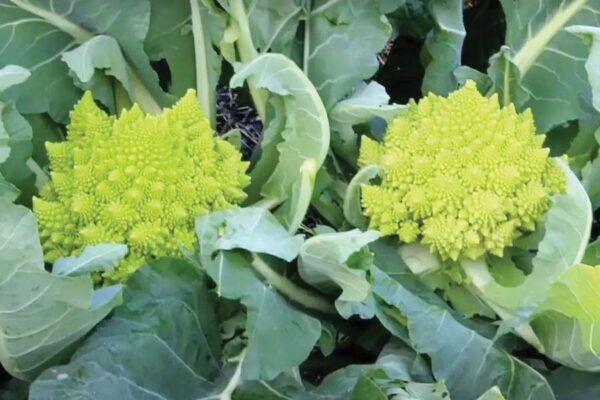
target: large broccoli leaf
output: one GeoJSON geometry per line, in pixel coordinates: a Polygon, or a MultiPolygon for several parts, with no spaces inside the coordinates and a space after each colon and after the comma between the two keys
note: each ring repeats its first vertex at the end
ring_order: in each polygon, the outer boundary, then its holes
{"type": "Polygon", "coordinates": [[[494,82],[494,88],[505,105],[513,101],[519,109],[531,108],[534,114],[537,128],[544,133],[554,126],[569,120],[578,119],[582,113],[580,97],[590,98],[590,86],[587,79],[585,68],[588,50],[583,42],[566,28],[572,25],[597,25],[597,15],[600,11],[600,0],[560,0],[547,2],[542,0],[521,1],[501,0],[506,17],[507,28],[506,37],[506,46],[492,57],[489,73],[494,82]]]}
{"type": "Polygon", "coordinates": [[[48,369],[31,385],[30,400],[69,398],[120,399],[124,400],[157,399],[181,400],[219,397],[204,397],[218,392],[217,380],[221,371],[219,327],[216,321],[213,301],[207,289],[205,280],[197,269],[184,261],[172,259],[161,259],[152,267],[145,267],[132,277],[124,294],[124,304],[116,309],[112,317],[100,325],[91,337],[86,340],[66,365],[48,369]]]}
{"type": "Polygon", "coordinates": [[[567,270],[550,287],[547,292],[543,303],[537,310],[531,322],[531,326],[543,345],[544,351],[549,357],[575,369],[594,371],[600,371],[600,333],[598,327],[600,320],[600,308],[597,300],[600,295],[600,269],[585,265],[577,265],[567,270]]]}
{"type": "Polygon", "coordinates": [[[303,166],[307,162],[313,163],[315,171],[321,166],[325,159],[329,146],[330,135],[327,114],[322,102],[313,85],[298,67],[288,58],[279,54],[264,54],[247,64],[239,66],[230,83],[232,87],[240,87],[246,79],[252,79],[257,87],[266,89],[273,94],[271,102],[277,114],[268,122],[261,146],[263,156],[251,173],[252,181],[249,191],[250,200],[256,201],[259,194],[276,203],[282,202],[289,198],[294,184],[300,179],[303,166]]]}
{"type": "Polygon", "coordinates": [[[597,373],[584,372],[571,369],[565,367],[564,366],[547,373],[547,378],[554,391],[557,400],[586,400],[600,398],[600,383],[597,373]]]}
{"type": "Polygon", "coordinates": [[[254,269],[273,274],[262,258],[254,255],[251,260],[239,253],[225,250],[232,249],[241,249],[269,254],[290,261],[295,258],[299,251],[302,239],[288,234],[272,215],[260,208],[243,208],[238,210],[212,213],[198,219],[196,226],[200,245],[200,259],[202,266],[217,285],[217,294],[229,299],[238,299],[246,306],[248,314],[246,328],[248,339],[247,352],[242,364],[242,376],[247,379],[272,379],[285,370],[296,366],[307,358],[321,333],[321,325],[318,319],[304,313],[290,304],[271,286],[259,279],[254,269]]]}
{"type": "Polygon", "coordinates": [[[512,400],[550,400],[554,399],[551,389],[542,375],[521,361],[495,346],[493,341],[460,323],[445,309],[414,294],[399,282],[375,267],[372,270],[374,282],[372,291],[386,303],[381,306],[381,312],[392,317],[383,320],[391,330],[395,331],[394,324],[407,324],[410,341],[418,352],[429,355],[432,361],[432,368],[435,379],[445,381],[451,396],[463,400],[474,400],[495,384],[512,400]]]}
{"type": "Polygon", "coordinates": [[[44,269],[42,250],[37,232],[36,222],[32,212],[24,207],[3,203],[0,215],[0,312],[0,360],[5,369],[13,375],[22,379],[32,379],[44,368],[64,356],[63,351],[84,335],[109,313],[121,300],[121,286],[107,287],[94,291],[92,280],[89,275],[74,277],[60,277],[52,275],[44,269]]]}
{"type": "Polygon", "coordinates": [[[446,95],[455,90],[458,84],[453,72],[461,63],[462,46],[466,33],[463,21],[463,0],[427,0],[426,4],[433,21],[433,29],[428,33],[423,50],[426,68],[422,86],[422,94],[431,92],[441,95],[446,95]]]}
{"type": "Polygon", "coordinates": [[[343,317],[348,318],[356,312],[361,314],[366,319],[372,318],[374,314],[372,307],[361,307],[354,311],[353,307],[368,299],[370,292],[370,286],[366,278],[366,271],[369,267],[369,263],[364,261],[369,258],[369,253],[361,250],[366,250],[365,246],[378,239],[379,235],[376,231],[361,232],[356,230],[346,232],[324,233],[310,238],[304,242],[300,250],[298,262],[298,271],[303,280],[322,291],[326,293],[339,294],[336,303],[337,310],[343,317]]]}
{"type": "MultiPolygon", "coordinates": [[[[337,1],[313,0],[302,2],[287,2],[246,0],[243,7],[232,7],[231,16],[237,25],[249,27],[247,32],[242,29],[238,32],[238,46],[242,62],[249,62],[256,54],[270,51],[283,54],[293,59],[302,69],[315,86],[327,110],[352,92],[360,82],[373,76],[378,68],[377,53],[384,48],[392,33],[392,28],[384,15],[396,7],[384,1],[360,0],[337,1]],[[252,46],[252,51],[245,49],[252,46]],[[239,9],[246,12],[235,12],[239,9]]],[[[220,1],[226,6],[241,4],[242,0],[220,1]]]]}
{"type": "MultiPolygon", "coordinates": [[[[68,112],[81,93],[69,75],[68,66],[59,59],[63,53],[93,38],[95,34],[105,34],[116,39],[127,60],[128,71],[136,91],[133,97],[150,111],[158,111],[160,106],[170,105],[175,99],[160,88],[157,75],[152,68],[144,47],[144,41],[148,33],[151,7],[148,0],[136,0],[100,2],[91,0],[79,1],[72,0],[57,2],[46,0],[32,2],[25,0],[1,0],[0,25],[7,29],[0,29],[0,42],[4,43],[0,49],[1,58],[28,68],[32,74],[31,78],[17,90],[9,90],[7,95],[16,101],[19,111],[26,113],[49,113],[55,121],[67,122],[68,112]]],[[[100,92],[104,91],[113,92],[106,80],[103,86],[94,86],[100,92]]],[[[153,57],[162,54],[154,47],[152,51],[153,57]]]]}
{"type": "Polygon", "coordinates": [[[351,165],[355,165],[358,159],[359,141],[360,136],[355,131],[353,127],[357,125],[370,122],[373,118],[378,117],[388,122],[394,119],[407,106],[395,104],[389,104],[389,97],[384,87],[376,82],[372,82],[367,85],[358,86],[352,96],[337,103],[331,110],[329,115],[332,134],[331,141],[332,148],[351,165]]]}
{"type": "MultiPolygon", "coordinates": [[[[21,191],[32,192],[35,180],[28,165],[32,150],[32,128],[16,109],[13,104],[0,101],[0,182],[5,182],[0,189],[4,194],[15,193],[15,190],[2,190],[16,185],[21,191]]],[[[8,65],[0,69],[0,94],[11,87],[23,84],[32,74],[26,69],[16,65],[8,65]]],[[[10,198],[8,202],[12,202],[15,198],[10,198]]]]}
{"type": "Polygon", "coordinates": [[[318,91],[327,109],[329,109],[353,91],[360,82],[373,76],[378,69],[377,53],[383,49],[392,34],[392,28],[384,14],[389,11],[383,1],[361,0],[337,1],[315,0],[307,11],[304,33],[303,54],[303,69],[318,91]]]}

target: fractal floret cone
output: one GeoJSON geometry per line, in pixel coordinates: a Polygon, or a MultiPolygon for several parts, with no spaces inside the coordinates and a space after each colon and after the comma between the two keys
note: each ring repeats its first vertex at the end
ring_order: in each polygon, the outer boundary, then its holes
{"type": "Polygon", "coordinates": [[[362,204],[365,215],[370,217],[370,225],[385,235],[398,235],[401,241],[408,243],[417,241],[427,245],[443,259],[457,259],[462,256],[474,259],[487,253],[502,256],[504,249],[512,245],[515,238],[533,230],[551,206],[551,196],[566,191],[566,176],[555,160],[549,157],[549,149],[541,147],[546,136],[536,133],[533,117],[530,110],[518,114],[512,105],[501,108],[496,97],[487,98],[480,95],[474,83],[470,82],[445,98],[431,94],[416,103],[411,103],[407,111],[392,122],[382,144],[363,137],[359,162],[362,166],[375,164],[383,171],[381,184],[362,186],[362,204]]]}
{"type": "Polygon", "coordinates": [[[249,163],[241,161],[241,155],[230,143],[216,137],[199,105],[194,91],[190,90],[174,107],[157,116],[145,115],[136,104],[117,119],[109,116],[96,106],[91,95],[88,91],[73,109],[66,142],[46,144],[51,170],[51,180],[42,190],[40,198],[34,198],[34,209],[37,219],[46,261],[53,262],[62,257],[80,253],[86,246],[104,243],[121,243],[129,246],[129,255],[115,269],[104,274],[106,281],[123,281],[147,261],[160,256],[178,256],[182,249],[193,249],[196,243],[194,219],[211,211],[234,208],[246,198],[243,188],[250,183],[246,172],[249,163]]]}

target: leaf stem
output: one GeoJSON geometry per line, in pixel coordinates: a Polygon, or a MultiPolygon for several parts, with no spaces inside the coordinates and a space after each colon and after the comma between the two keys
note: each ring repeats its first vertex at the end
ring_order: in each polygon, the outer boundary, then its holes
{"type": "Polygon", "coordinates": [[[255,253],[252,260],[252,267],[274,287],[279,291],[285,295],[291,300],[309,309],[319,312],[329,314],[338,314],[331,302],[323,297],[298,286],[291,281],[276,272],[255,253]]]}
{"type": "Polygon", "coordinates": [[[342,1],[343,0],[331,0],[324,4],[323,4],[313,11],[312,12],[313,15],[319,14],[332,6],[342,1]]]}
{"type": "Polygon", "coordinates": [[[117,116],[121,115],[122,111],[131,107],[132,103],[126,90],[123,86],[119,81],[115,79],[113,85],[113,89],[115,96],[115,111],[117,116]]]}
{"type": "Polygon", "coordinates": [[[220,400],[231,400],[233,393],[242,380],[241,378],[241,374],[243,362],[246,356],[247,348],[244,348],[239,356],[236,358],[240,359],[233,375],[224,389],[220,394],[218,398],[220,400]]]}
{"type": "Polygon", "coordinates": [[[312,2],[308,1],[306,7],[306,14],[304,30],[303,56],[303,71],[308,78],[309,74],[309,68],[310,46],[310,27],[311,7],[311,3],[312,2]]]}
{"type": "Polygon", "coordinates": [[[232,400],[232,396],[235,390],[240,384],[242,381],[241,377],[242,365],[245,358],[247,352],[247,348],[244,348],[240,354],[233,359],[227,361],[233,362],[237,361],[238,363],[234,372],[229,381],[227,385],[220,393],[196,399],[197,400],[232,400]]]}
{"type": "Polygon", "coordinates": [[[196,90],[198,99],[206,116],[210,118],[211,126],[215,128],[215,117],[213,98],[211,95],[211,88],[209,76],[208,57],[206,45],[206,39],[198,2],[200,0],[190,0],[191,12],[192,30],[194,41],[194,49],[196,73],[196,90]]]}
{"type": "Polygon", "coordinates": [[[33,158],[29,158],[26,162],[26,164],[31,170],[34,174],[36,178],[35,183],[36,188],[39,190],[46,185],[46,184],[50,179],[49,175],[47,174],[33,158]]]}
{"type": "MultiPolygon", "coordinates": [[[[243,0],[230,0],[231,15],[237,23],[240,31],[239,37],[236,41],[236,45],[240,58],[243,63],[248,63],[258,57],[258,53],[253,43],[246,10],[244,5],[243,0]]],[[[249,77],[248,82],[250,93],[257,111],[262,120],[266,121],[266,112],[268,93],[263,89],[258,88],[254,79],[249,77]]]]}
{"type": "Polygon", "coordinates": [[[282,201],[278,199],[266,197],[259,200],[252,204],[253,207],[260,207],[265,208],[269,210],[272,210],[282,203],[282,201]]]}
{"type": "Polygon", "coordinates": [[[547,45],[582,8],[586,6],[589,0],[576,0],[571,2],[565,8],[560,8],[544,26],[532,37],[524,45],[515,55],[513,61],[521,73],[523,77],[529,69],[533,66],[535,62],[545,50],[547,45]]]}

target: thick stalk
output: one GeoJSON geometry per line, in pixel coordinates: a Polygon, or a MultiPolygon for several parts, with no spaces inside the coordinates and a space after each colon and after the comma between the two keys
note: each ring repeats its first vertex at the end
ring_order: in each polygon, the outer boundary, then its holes
{"type": "Polygon", "coordinates": [[[309,309],[319,312],[329,314],[337,314],[335,308],[331,302],[324,298],[318,295],[298,286],[291,281],[282,276],[275,271],[257,255],[253,255],[252,267],[271,284],[275,288],[291,300],[309,309]]]}
{"type": "Polygon", "coordinates": [[[123,86],[118,80],[114,80],[113,90],[115,95],[115,101],[116,115],[119,117],[123,110],[131,108],[132,102],[126,90],[123,86]]]}
{"type": "Polygon", "coordinates": [[[309,66],[310,44],[310,30],[311,8],[311,1],[307,1],[306,10],[306,14],[304,32],[303,55],[303,71],[308,78],[309,74],[309,66]]]}
{"type": "MultiPolygon", "coordinates": [[[[236,41],[236,45],[240,58],[243,63],[249,63],[257,57],[258,53],[253,43],[248,19],[243,0],[230,0],[231,14],[237,24],[240,31],[238,39],[236,41]]],[[[263,89],[258,88],[253,78],[248,78],[248,84],[250,93],[257,111],[262,120],[265,122],[268,93],[263,89]]]]}
{"type": "Polygon", "coordinates": [[[282,201],[277,199],[266,197],[259,200],[251,205],[253,207],[261,207],[270,210],[272,210],[278,206],[282,203],[282,201]]]}
{"type": "Polygon", "coordinates": [[[196,90],[198,99],[206,116],[210,118],[211,126],[215,129],[215,114],[213,96],[211,96],[212,90],[210,83],[208,60],[208,52],[206,46],[206,39],[202,20],[198,3],[199,0],[190,0],[191,12],[192,30],[194,41],[194,47],[196,74],[196,90]]]}

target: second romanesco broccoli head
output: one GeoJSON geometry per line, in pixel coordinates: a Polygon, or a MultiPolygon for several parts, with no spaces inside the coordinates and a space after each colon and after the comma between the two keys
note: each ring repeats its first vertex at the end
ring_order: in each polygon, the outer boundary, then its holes
{"type": "Polygon", "coordinates": [[[365,215],[369,217],[371,226],[385,235],[398,235],[401,240],[408,243],[418,241],[427,245],[443,259],[457,259],[462,256],[475,259],[487,253],[501,256],[505,248],[512,245],[515,238],[528,231],[532,231],[551,205],[551,196],[566,191],[566,176],[554,159],[549,158],[549,150],[542,147],[545,135],[537,135],[531,111],[517,113],[512,105],[500,109],[496,96],[487,98],[480,95],[473,82],[468,82],[464,87],[445,98],[430,94],[417,104],[412,103],[406,112],[391,123],[383,145],[364,137],[359,161],[361,165],[379,165],[382,171],[382,182],[378,185],[362,185],[362,202],[365,215]]]}
{"type": "Polygon", "coordinates": [[[246,172],[249,163],[241,161],[241,155],[231,144],[216,137],[198,103],[194,91],[190,90],[174,107],[157,116],[145,115],[136,104],[117,119],[109,116],[96,106],[90,92],[86,93],[71,113],[71,121],[66,142],[46,144],[53,179],[42,190],[41,197],[33,200],[46,261],[53,262],[58,258],[81,252],[85,246],[103,243],[122,243],[129,245],[129,255],[115,270],[105,273],[104,278],[109,281],[122,281],[147,261],[155,257],[180,254],[180,248],[191,249],[195,246],[194,220],[211,211],[233,208],[246,198],[243,188],[250,183],[246,172]]]}

